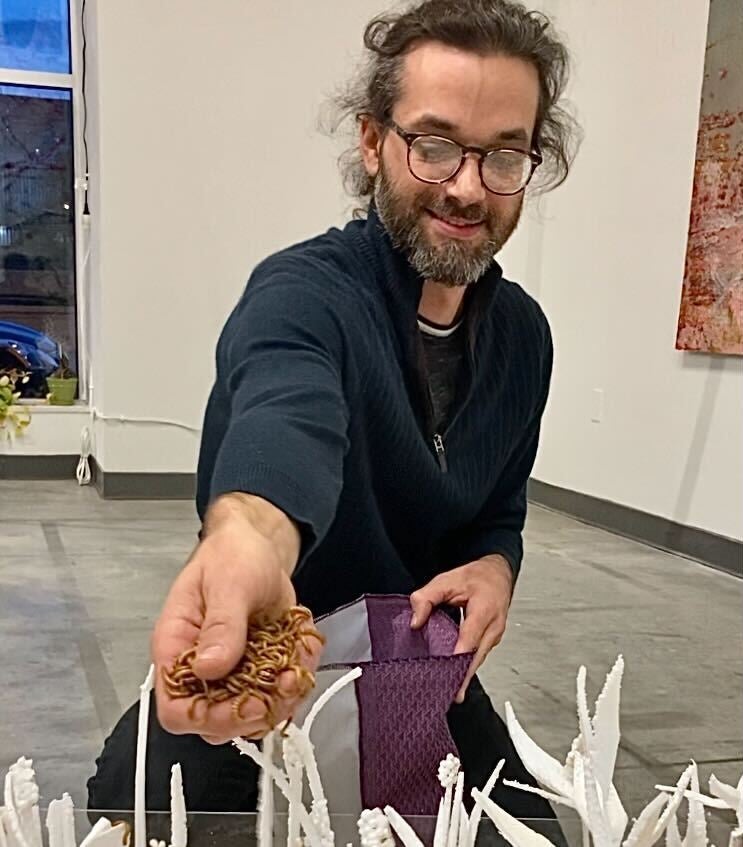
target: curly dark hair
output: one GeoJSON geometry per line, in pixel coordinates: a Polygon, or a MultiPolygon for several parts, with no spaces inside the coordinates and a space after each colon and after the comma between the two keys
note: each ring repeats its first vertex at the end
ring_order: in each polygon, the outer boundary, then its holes
{"type": "MultiPolygon", "coordinates": [[[[370,21],[365,30],[363,42],[368,56],[356,76],[333,100],[334,111],[328,127],[333,134],[350,119],[355,120],[360,114],[369,115],[382,126],[389,120],[399,95],[404,58],[413,46],[426,41],[435,41],[461,49],[487,55],[497,53],[520,58],[532,63],[538,71],[540,92],[533,144],[545,158],[535,187],[542,191],[553,189],[566,179],[579,142],[580,127],[562,103],[569,67],[568,51],[555,32],[550,20],[542,13],[528,10],[521,3],[510,0],[424,0],[405,11],[381,15],[370,21]]],[[[342,154],[340,161],[345,188],[351,196],[363,204],[357,212],[364,212],[373,194],[374,180],[366,173],[357,142],[342,154]]]]}

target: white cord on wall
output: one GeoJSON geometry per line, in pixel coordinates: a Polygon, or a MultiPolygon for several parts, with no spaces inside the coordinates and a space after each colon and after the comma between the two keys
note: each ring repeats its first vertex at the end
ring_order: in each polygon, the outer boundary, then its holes
{"type": "Polygon", "coordinates": [[[81,451],[76,470],[76,478],[79,485],[84,486],[90,484],[91,480],[91,472],[89,460],[91,445],[91,431],[87,426],[83,428],[81,436],[81,451]]]}
{"type": "Polygon", "coordinates": [[[94,408],[92,412],[93,419],[97,419],[105,421],[114,421],[120,423],[151,424],[158,425],[170,426],[182,429],[199,434],[201,433],[201,428],[179,421],[173,419],[142,417],[137,417],[125,415],[104,415],[94,408]]]}
{"type": "MultiPolygon", "coordinates": [[[[79,486],[88,485],[91,481],[90,457],[92,441],[92,436],[95,420],[108,421],[124,424],[171,426],[200,435],[202,429],[184,422],[172,419],[143,417],[124,415],[104,415],[93,406],[90,410],[90,424],[84,427],[81,433],[81,445],[80,458],[77,466],[76,475],[79,486]]],[[[92,383],[90,389],[90,395],[92,399],[92,383]]]]}

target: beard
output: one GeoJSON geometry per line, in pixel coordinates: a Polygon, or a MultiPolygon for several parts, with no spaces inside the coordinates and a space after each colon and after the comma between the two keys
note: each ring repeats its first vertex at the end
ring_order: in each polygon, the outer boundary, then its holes
{"type": "Polygon", "coordinates": [[[451,198],[443,197],[437,192],[438,186],[431,186],[409,199],[393,186],[384,169],[380,168],[374,189],[374,199],[377,212],[395,247],[403,252],[412,266],[424,279],[437,282],[449,287],[467,286],[481,278],[494,262],[494,258],[514,231],[520,218],[524,198],[510,216],[504,217],[483,206],[474,204],[463,207],[451,198]],[[436,244],[427,235],[423,223],[427,209],[439,216],[471,221],[483,221],[487,238],[476,243],[452,238],[436,244]]]}

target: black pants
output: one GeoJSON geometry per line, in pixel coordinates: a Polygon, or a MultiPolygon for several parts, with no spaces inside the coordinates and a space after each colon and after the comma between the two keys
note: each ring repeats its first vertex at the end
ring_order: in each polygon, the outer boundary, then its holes
{"type": "MultiPolygon", "coordinates": [[[[167,733],[157,720],[153,699],[149,724],[146,778],[148,811],[167,811],[170,807],[170,769],[175,762],[182,763],[187,808],[193,812],[255,812],[257,800],[257,768],[252,761],[239,754],[233,745],[211,746],[195,735],[178,736],[167,733]]],[[[503,786],[502,779],[509,779],[533,785],[534,781],[523,765],[510,739],[505,723],[494,710],[487,695],[477,679],[471,685],[464,703],[451,708],[448,719],[451,733],[458,749],[465,775],[465,799],[471,803],[471,787],[482,788],[500,759],[506,760],[501,776],[492,796],[498,804],[518,818],[544,818],[554,821],[554,812],[548,803],[537,796],[503,786]]],[[[135,757],[139,704],[135,704],[122,717],[105,743],[101,756],[97,760],[97,773],[88,781],[89,809],[122,811],[133,809],[135,757]]],[[[556,844],[556,825],[548,824],[549,835],[556,844]]]]}

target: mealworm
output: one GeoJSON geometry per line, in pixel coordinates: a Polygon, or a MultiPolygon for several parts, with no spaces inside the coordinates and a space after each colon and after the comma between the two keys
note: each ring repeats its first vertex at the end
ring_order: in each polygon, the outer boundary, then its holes
{"type": "Polygon", "coordinates": [[[308,638],[324,643],[324,638],[311,624],[311,613],[303,607],[294,607],[278,618],[258,618],[249,623],[245,652],[235,668],[224,679],[205,681],[195,675],[192,666],[197,654],[198,643],[183,652],[175,661],[172,668],[162,670],[165,692],[173,699],[192,698],[188,711],[189,718],[193,721],[197,703],[206,702],[205,718],[212,705],[230,701],[233,715],[242,719],[242,710],[250,699],[258,699],[266,709],[265,720],[271,729],[276,727],[275,710],[278,702],[290,695],[304,698],[315,685],[315,676],[299,663],[300,648],[309,652],[308,638]],[[297,681],[291,692],[282,691],[279,684],[281,676],[285,671],[293,671],[297,681]]]}

